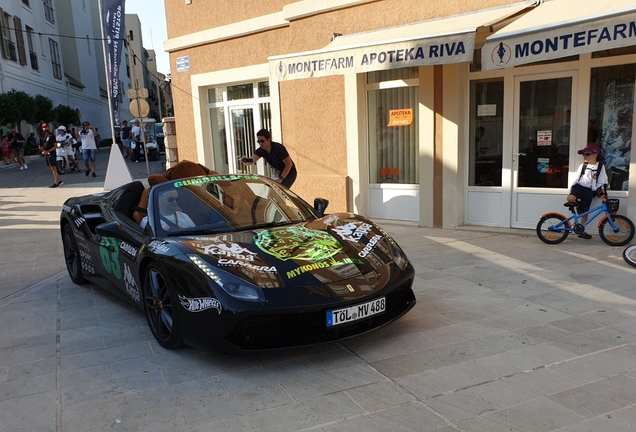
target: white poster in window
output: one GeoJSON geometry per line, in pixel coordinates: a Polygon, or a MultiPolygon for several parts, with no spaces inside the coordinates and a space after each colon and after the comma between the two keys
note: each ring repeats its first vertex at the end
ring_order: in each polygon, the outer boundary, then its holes
{"type": "Polygon", "coordinates": [[[550,146],[552,143],[552,131],[550,130],[545,130],[541,131],[537,131],[537,145],[540,146],[550,146]]]}
{"type": "Polygon", "coordinates": [[[482,105],[478,105],[477,109],[478,109],[477,115],[481,117],[484,116],[496,116],[497,106],[496,104],[486,104],[482,105]]]}

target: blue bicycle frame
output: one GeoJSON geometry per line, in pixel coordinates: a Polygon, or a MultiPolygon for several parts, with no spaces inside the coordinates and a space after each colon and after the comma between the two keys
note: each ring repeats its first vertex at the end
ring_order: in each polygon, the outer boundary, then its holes
{"type": "Polygon", "coordinates": [[[572,209],[572,215],[566,219],[549,228],[550,231],[564,231],[573,232],[575,226],[580,224],[585,227],[601,214],[605,212],[605,217],[599,221],[598,226],[607,218],[609,224],[616,232],[618,229],[611,217],[612,213],[608,209],[606,202],[604,200],[600,205],[589,210],[579,215],[572,209]],[[585,216],[590,216],[587,221],[581,224],[579,220],[585,216]],[[568,226],[571,220],[575,223],[571,226],[568,226]]]}

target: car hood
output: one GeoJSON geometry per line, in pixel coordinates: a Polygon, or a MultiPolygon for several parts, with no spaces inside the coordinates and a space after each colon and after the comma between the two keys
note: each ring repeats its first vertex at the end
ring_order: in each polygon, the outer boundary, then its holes
{"type": "Polygon", "coordinates": [[[394,242],[377,225],[365,218],[350,214],[340,214],[327,216],[313,221],[276,227],[215,235],[208,235],[175,239],[210,264],[262,288],[292,287],[317,288],[329,285],[335,291],[374,291],[377,286],[383,286],[388,279],[395,250],[394,242]]]}

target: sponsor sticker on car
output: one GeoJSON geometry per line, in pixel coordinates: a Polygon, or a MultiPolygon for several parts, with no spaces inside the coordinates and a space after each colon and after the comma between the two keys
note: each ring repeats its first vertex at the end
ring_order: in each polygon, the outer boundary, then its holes
{"type": "Polygon", "coordinates": [[[364,319],[384,312],[386,308],[386,301],[384,297],[382,297],[368,302],[340,309],[333,310],[326,313],[326,326],[331,327],[364,319]]]}

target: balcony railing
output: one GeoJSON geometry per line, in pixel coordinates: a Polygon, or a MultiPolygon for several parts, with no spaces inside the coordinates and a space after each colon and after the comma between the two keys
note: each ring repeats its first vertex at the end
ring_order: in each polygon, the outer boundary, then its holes
{"type": "Polygon", "coordinates": [[[29,52],[31,65],[33,70],[39,70],[38,63],[37,54],[34,52],[31,51],[29,52]]]}

